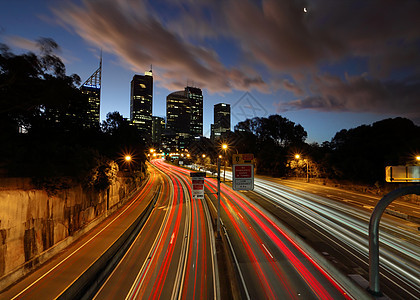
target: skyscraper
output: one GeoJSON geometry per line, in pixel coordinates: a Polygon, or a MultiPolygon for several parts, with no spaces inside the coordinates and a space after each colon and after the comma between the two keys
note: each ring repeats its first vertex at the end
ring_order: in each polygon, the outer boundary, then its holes
{"type": "Polygon", "coordinates": [[[167,135],[171,135],[173,140],[177,140],[177,148],[180,149],[187,147],[191,140],[196,137],[202,136],[203,132],[203,98],[201,89],[187,86],[183,91],[174,92],[167,96],[167,112],[166,125],[167,135]]]}
{"type": "Polygon", "coordinates": [[[88,128],[99,127],[100,117],[100,104],[101,82],[102,61],[101,57],[99,68],[81,85],[80,89],[82,93],[88,95],[88,102],[86,114],[87,114],[86,118],[84,122],[83,126],[88,128]]]}
{"type": "Polygon", "coordinates": [[[203,135],[203,97],[201,89],[193,87],[188,87],[188,85],[185,89],[185,93],[189,102],[191,109],[190,129],[190,133],[192,137],[198,137],[203,135]]]}
{"type": "Polygon", "coordinates": [[[162,135],[165,129],[165,122],[164,118],[155,116],[152,116],[152,143],[156,146],[160,146],[162,142],[162,135]]]}
{"type": "Polygon", "coordinates": [[[130,118],[134,125],[139,129],[142,134],[145,141],[151,141],[152,135],[152,116],[153,94],[153,80],[152,71],[150,70],[149,72],[145,72],[145,75],[134,75],[131,84],[130,107],[130,118]]]}
{"type": "Polygon", "coordinates": [[[188,100],[186,96],[184,91],[179,91],[171,93],[167,97],[167,107],[166,128],[174,134],[180,133],[185,134],[190,134],[191,108],[188,100]]]}
{"type": "Polygon", "coordinates": [[[230,104],[223,103],[219,103],[219,104],[214,105],[214,124],[213,128],[214,134],[214,139],[218,139],[224,135],[225,133],[230,131],[231,127],[230,126],[231,122],[230,111],[231,113],[230,104]]]}

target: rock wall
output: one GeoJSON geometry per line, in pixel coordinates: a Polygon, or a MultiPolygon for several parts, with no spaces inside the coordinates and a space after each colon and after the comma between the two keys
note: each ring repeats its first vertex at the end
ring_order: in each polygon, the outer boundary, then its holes
{"type": "Polygon", "coordinates": [[[48,195],[47,191],[34,189],[28,178],[15,178],[1,179],[0,184],[0,291],[5,285],[5,281],[15,280],[27,273],[40,263],[50,257],[73,241],[82,231],[106,217],[112,211],[123,204],[128,198],[127,196],[137,188],[140,183],[124,177],[118,177],[108,190],[102,192],[84,191],[81,186],[59,191],[54,195],[48,195]],[[18,273],[13,279],[4,280],[10,273],[18,273]],[[47,251],[50,255],[44,255],[47,251]],[[61,248],[56,246],[61,244],[61,248]]]}

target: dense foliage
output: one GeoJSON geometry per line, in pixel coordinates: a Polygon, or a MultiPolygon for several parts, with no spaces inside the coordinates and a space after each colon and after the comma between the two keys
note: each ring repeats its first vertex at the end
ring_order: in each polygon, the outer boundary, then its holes
{"type": "Polygon", "coordinates": [[[415,125],[412,121],[404,118],[396,118],[383,120],[370,125],[363,125],[353,129],[347,130],[342,130],[336,134],[330,143],[324,143],[324,153],[329,156],[327,161],[330,176],[333,177],[368,183],[380,182],[384,180],[386,166],[407,165],[411,165],[415,164],[415,156],[418,155],[420,148],[420,127],[415,125]]]}
{"type": "Polygon", "coordinates": [[[240,122],[235,126],[235,133],[229,139],[234,141],[238,150],[243,153],[254,153],[257,160],[257,169],[259,173],[270,174],[277,176],[285,176],[287,171],[286,165],[292,149],[299,149],[304,147],[307,133],[302,126],[291,121],[279,115],[272,115],[267,118],[260,118],[258,117],[240,122]]]}
{"type": "Polygon", "coordinates": [[[35,183],[51,189],[64,187],[73,182],[80,182],[89,188],[103,189],[107,187],[118,169],[115,162],[127,152],[137,157],[131,164],[131,170],[135,170],[145,159],[140,133],[116,112],[109,114],[101,129],[100,124],[94,128],[84,126],[87,117],[86,110],[88,99],[75,85],[81,82],[77,75],[66,76],[64,64],[54,53],[58,48],[54,41],[47,39],[39,40],[40,55],[29,53],[18,55],[12,54],[4,44],[0,50],[0,132],[3,143],[0,149],[0,169],[3,176],[22,177],[32,177],[35,183]]]}
{"type": "Polygon", "coordinates": [[[415,157],[420,151],[420,127],[416,125],[410,120],[403,118],[386,119],[370,125],[363,125],[353,129],[342,130],[335,135],[330,142],[324,142],[321,146],[316,143],[310,144],[305,143],[307,134],[301,125],[297,125],[291,121],[278,115],[273,115],[266,118],[258,118],[248,119],[235,125],[235,132],[225,137],[225,141],[241,153],[254,153],[257,160],[257,172],[277,176],[291,175],[296,176],[306,176],[307,171],[313,177],[322,177],[335,179],[348,180],[358,183],[373,184],[379,184],[385,181],[385,167],[391,165],[411,165],[416,164],[415,157]],[[300,159],[294,157],[299,153],[300,159]]]}

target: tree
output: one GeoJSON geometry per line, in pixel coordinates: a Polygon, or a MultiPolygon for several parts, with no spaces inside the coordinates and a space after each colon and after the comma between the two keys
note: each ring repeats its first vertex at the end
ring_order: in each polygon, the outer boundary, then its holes
{"type": "Polygon", "coordinates": [[[345,179],[372,184],[378,181],[383,183],[385,168],[388,165],[404,165],[411,161],[414,154],[420,150],[420,127],[415,125],[412,121],[404,118],[395,118],[382,120],[370,125],[363,125],[352,129],[339,131],[333,138],[328,145],[331,153],[329,161],[333,174],[336,178],[345,179]]]}
{"type": "Polygon", "coordinates": [[[59,47],[52,39],[43,39],[39,41],[40,55],[29,53],[18,55],[12,54],[6,46],[2,45],[0,51],[0,130],[2,141],[8,141],[0,146],[0,168],[7,176],[20,177],[31,177],[38,186],[53,191],[64,187],[71,183],[82,183],[86,188],[104,189],[108,187],[117,169],[114,162],[126,149],[136,156],[132,166],[143,164],[145,159],[141,136],[136,129],[118,113],[110,114],[104,126],[104,132],[99,131],[99,128],[84,128],[84,117],[87,117],[88,99],[75,85],[81,83],[78,75],[66,76],[64,64],[54,53],[59,47]],[[24,128],[25,132],[19,132],[17,128],[24,128]]]}
{"type": "Polygon", "coordinates": [[[46,125],[49,120],[63,119],[63,114],[69,111],[72,101],[83,102],[84,97],[74,84],[80,83],[80,78],[76,75],[66,76],[64,65],[54,51],[58,50],[58,46],[52,39],[41,39],[37,42],[40,49],[40,56],[30,53],[19,55],[15,55],[11,53],[6,45],[1,45],[0,50],[0,115],[2,134],[9,138],[18,133],[18,128],[23,128],[28,131],[41,127],[44,129],[50,127],[58,122],[50,122],[46,125]]]}
{"type": "Polygon", "coordinates": [[[306,132],[302,126],[291,121],[279,115],[272,115],[267,118],[263,117],[261,118],[257,117],[240,122],[235,127],[235,133],[236,137],[235,142],[238,148],[247,152],[254,153],[257,159],[257,169],[259,173],[266,173],[281,176],[285,174],[286,170],[287,155],[291,147],[302,147],[307,136],[306,132]]]}

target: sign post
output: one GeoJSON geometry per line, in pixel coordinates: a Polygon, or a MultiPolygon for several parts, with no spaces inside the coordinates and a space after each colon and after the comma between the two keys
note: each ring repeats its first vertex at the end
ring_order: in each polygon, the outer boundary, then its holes
{"type": "Polygon", "coordinates": [[[204,178],[206,177],[206,173],[204,172],[190,172],[190,174],[192,185],[192,198],[195,199],[204,199],[204,178]]]}
{"type": "Polygon", "coordinates": [[[254,158],[253,154],[237,154],[232,156],[233,162],[232,166],[233,180],[232,188],[235,190],[254,190],[254,167],[253,162],[254,158]]]}

